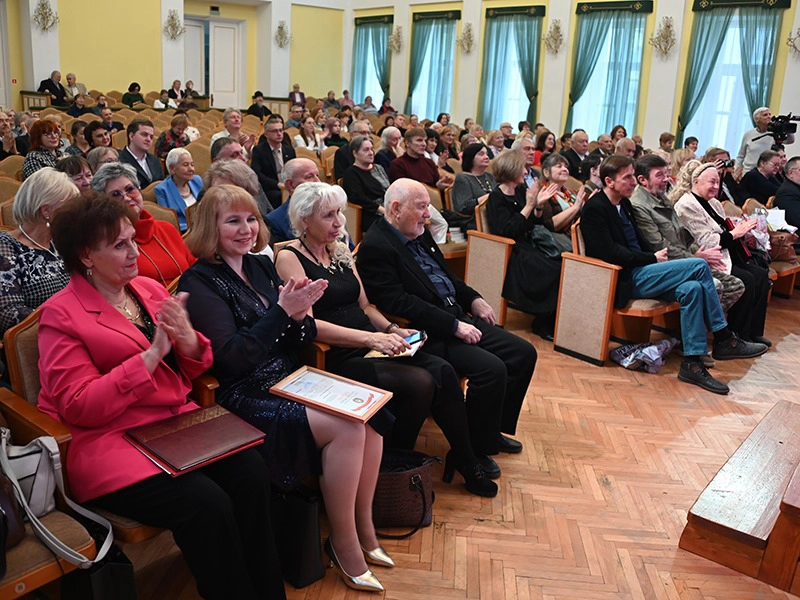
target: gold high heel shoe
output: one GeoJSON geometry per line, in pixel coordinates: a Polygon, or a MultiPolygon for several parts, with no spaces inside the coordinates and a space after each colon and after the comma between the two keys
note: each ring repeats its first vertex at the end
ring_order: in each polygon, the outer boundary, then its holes
{"type": "Polygon", "coordinates": [[[393,560],[380,545],[376,549],[369,551],[362,546],[361,548],[365,555],[367,562],[374,565],[391,568],[396,566],[393,560]]]}
{"type": "Polygon", "coordinates": [[[336,556],[329,536],[324,543],[324,549],[330,560],[331,565],[335,567],[339,570],[345,584],[349,587],[356,590],[374,592],[385,591],[385,589],[374,575],[369,569],[364,573],[358,576],[354,577],[345,572],[341,566],[336,556]]]}

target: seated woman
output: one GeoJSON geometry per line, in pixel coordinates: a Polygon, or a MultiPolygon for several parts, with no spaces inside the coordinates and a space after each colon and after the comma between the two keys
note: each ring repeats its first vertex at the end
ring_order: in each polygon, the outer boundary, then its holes
{"type": "Polygon", "coordinates": [[[378,131],[376,135],[381,136],[385,130],[389,127],[395,127],[395,119],[393,114],[389,114],[384,117],[384,125],[378,131]]]}
{"type": "Polygon", "coordinates": [[[391,162],[396,158],[402,156],[405,152],[401,145],[402,135],[398,128],[392,126],[384,129],[383,133],[381,134],[380,147],[378,151],[375,155],[375,162],[381,166],[388,173],[391,162]]]}
{"type": "Polygon", "coordinates": [[[716,198],[719,188],[719,174],[715,164],[691,160],[680,172],[675,186],[668,196],[674,203],[674,210],[683,227],[690,233],[698,245],[708,248],[721,247],[723,264],[719,270],[736,277],[744,283],[745,292],[729,310],[727,317],[729,328],[741,339],[771,346],[771,342],[764,335],[768,293],[771,286],[768,269],[755,263],[743,242],[743,237],[757,225],[757,219],[747,219],[732,227],[727,220],[723,207],[716,198]]]}
{"type": "Polygon", "coordinates": [[[49,167],[45,167],[34,174],[21,185],[15,196],[13,204],[13,216],[18,225],[16,229],[0,232],[0,337],[9,328],[19,323],[47,299],[67,285],[69,278],[60,255],[52,241],[50,222],[53,212],[63,204],[79,195],[78,189],[64,173],[60,173],[49,167]]]}
{"type": "Polygon", "coordinates": [[[385,192],[390,184],[387,173],[381,165],[374,162],[375,155],[372,138],[368,136],[356,136],[350,141],[349,149],[354,158],[354,163],[346,170],[342,179],[342,186],[349,201],[362,207],[361,225],[362,233],[366,232],[376,220],[380,218],[384,211],[383,201],[385,192]]]}
{"type": "Polygon", "coordinates": [[[26,155],[22,168],[24,180],[45,167],[54,167],[62,156],[60,145],[60,129],[58,124],[53,120],[39,119],[31,126],[29,136],[31,148],[26,155]]]}
{"type": "Polygon", "coordinates": [[[380,115],[389,113],[396,114],[397,112],[391,105],[391,100],[387,95],[383,100],[380,108],[378,112],[380,115]]]}
{"type": "Polygon", "coordinates": [[[301,237],[287,247],[289,252],[279,252],[276,266],[282,279],[322,278],[328,281],[328,288],[309,314],[314,317],[317,327],[317,340],[332,345],[326,356],[326,370],[392,391],[394,395],[388,406],[396,418],[387,446],[413,449],[419,431],[430,411],[452,446],[445,469],[444,481],[451,480],[455,468],[464,473],[467,490],[474,494],[491,497],[496,496],[497,486],[486,478],[471,445],[463,395],[458,377],[450,364],[421,350],[412,357],[385,359],[364,359],[368,350],[377,350],[390,356],[403,352],[409,345],[403,338],[416,333],[393,324],[368,302],[353,257],[346,244],[336,240],[345,226],[341,211],[348,200],[341,188],[323,183],[304,183],[295,190],[289,210],[292,227],[301,237]]]}
{"type": "Polygon", "coordinates": [[[170,128],[162,132],[157,139],[155,146],[155,152],[159,159],[165,160],[168,154],[172,149],[185,147],[190,143],[190,139],[186,131],[189,125],[189,121],[185,114],[180,114],[173,117],[170,123],[170,128]]]}
{"type": "Polygon", "coordinates": [[[136,82],[132,82],[129,86],[127,92],[122,95],[121,102],[132,108],[136,105],[144,103],[144,99],[140,91],[140,85],[136,82]]]}
{"type": "Polygon", "coordinates": [[[186,209],[196,203],[203,188],[202,178],[195,173],[194,163],[191,153],[184,148],[175,148],[168,153],[165,164],[170,175],[154,188],[157,204],[174,209],[178,215],[181,232],[185,232],[188,227],[186,217],[186,209]]]}
{"type": "Polygon", "coordinates": [[[302,147],[316,152],[318,156],[326,146],[321,140],[319,133],[317,133],[314,117],[309,115],[302,119],[300,130],[298,134],[294,137],[293,144],[295,148],[302,147]]]}
{"type": "MultiPolygon", "coordinates": [[[[217,402],[266,432],[266,441],[259,449],[268,466],[273,483],[282,490],[298,488],[309,475],[317,475],[331,525],[331,534],[324,547],[342,574],[345,583],[356,590],[383,591],[383,587],[367,566],[363,549],[368,549],[366,558],[388,567],[394,564],[378,543],[372,522],[372,502],[382,451],[382,434],[368,424],[344,419],[271,394],[269,388],[299,367],[294,350],[317,335],[314,321],[306,312],[322,296],[328,283],[324,280],[289,279],[284,285],[268,257],[249,253],[263,249],[269,236],[252,196],[240,188],[224,185],[210,188],[197,209],[197,221],[188,238],[189,245],[201,260],[180,279],[179,289],[189,292],[187,308],[196,328],[211,340],[215,358],[211,372],[219,379],[217,402]]],[[[377,426],[386,413],[382,410],[370,421],[377,426]]]]}
{"type": "Polygon", "coordinates": [[[82,94],[78,93],[74,98],[71,105],[67,111],[68,115],[74,118],[76,118],[91,112],[89,108],[85,106],[86,97],[82,94]]]}
{"type": "Polygon", "coordinates": [[[65,154],[72,156],[80,156],[85,158],[91,148],[84,136],[84,131],[88,125],[85,121],[75,120],[70,127],[70,134],[73,141],[71,145],[66,148],[65,154]]]}
{"type": "Polygon", "coordinates": [[[504,137],[501,131],[497,130],[492,130],[486,134],[487,146],[490,155],[489,158],[492,159],[496,157],[507,149],[504,143],[504,137]]]}
{"type": "Polygon", "coordinates": [[[128,206],[97,194],[72,200],[53,219],[53,239],[63,252],[65,265],[70,274],[69,285],[43,305],[40,312],[39,339],[41,389],[38,409],[65,424],[72,434],[66,468],[72,493],[79,502],[91,501],[102,508],[152,526],[170,529],[196,581],[199,594],[205,598],[285,598],[269,515],[270,490],[269,476],[256,450],[249,450],[173,479],[124,438],[125,431],[199,408],[187,399],[192,379],[203,373],[213,362],[209,340],[194,331],[185,310],[185,297],[171,298],[163,287],[148,278],[137,277],[134,211],[128,206]]]}
{"type": "Polygon", "coordinates": [[[323,106],[325,109],[332,108],[336,109],[338,111],[342,109],[340,102],[336,99],[336,95],[334,91],[330,90],[327,95],[325,100],[323,102],[323,106]]]}
{"type": "Polygon", "coordinates": [[[481,144],[472,144],[464,149],[462,160],[462,172],[456,175],[452,191],[452,210],[462,214],[473,214],[480,198],[492,192],[498,184],[492,174],[487,172],[490,161],[487,148],[481,144]]]}
{"type": "Polygon", "coordinates": [[[171,224],[165,221],[156,220],[143,206],[144,201],[138,186],[138,179],[135,169],[130,165],[118,162],[106,164],[99,168],[92,181],[92,189],[105,194],[109,197],[129,205],[138,217],[134,225],[136,232],[135,240],[139,250],[137,261],[139,275],[151,278],[162,283],[166,287],[192,265],[196,260],[189,251],[177,229],[171,224]]]}
{"type": "Polygon", "coordinates": [[[171,87],[168,91],[168,97],[178,101],[182,100],[185,96],[185,92],[181,88],[181,81],[176,79],[173,83],[171,87]]]}
{"type": "Polygon", "coordinates": [[[452,158],[458,160],[460,156],[460,148],[457,141],[456,132],[452,126],[446,126],[441,129],[440,136],[445,152],[442,154],[446,154],[445,160],[452,158]]]}
{"type": "Polygon", "coordinates": [[[185,84],[186,88],[183,93],[184,95],[184,99],[198,98],[202,97],[201,94],[194,89],[194,85],[192,80],[187,80],[185,84]]]}
{"type": "Polygon", "coordinates": [[[119,155],[117,150],[112,147],[95,147],[88,152],[87,157],[87,161],[93,173],[95,173],[103,164],[119,162],[119,155]]]}
{"type": "Polygon", "coordinates": [[[554,133],[548,130],[543,130],[541,134],[537,137],[535,145],[534,158],[533,166],[541,166],[546,156],[546,155],[554,153],[556,142],[554,133]]]}
{"type": "Polygon", "coordinates": [[[348,140],[341,135],[342,127],[342,123],[338,117],[331,117],[326,119],[324,128],[324,132],[322,135],[322,141],[325,147],[329,147],[333,146],[340,147],[344,146],[348,144],[348,140]]]}
{"type": "Polygon", "coordinates": [[[80,156],[69,156],[59,161],[54,169],[59,172],[65,173],[78,188],[79,192],[83,195],[87,195],[91,190],[91,183],[93,176],[90,166],[87,160],[80,156]]]}
{"type": "Polygon", "coordinates": [[[430,159],[440,168],[445,167],[447,156],[441,143],[440,137],[438,133],[432,129],[428,128],[425,128],[426,146],[424,153],[425,157],[430,159]]]}
{"type": "Polygon", "coordinates": [[[613,127],[610,133],[611,140],[616,145],[617,141],[623,138],[628,138],[626,128],[621,124],[613,127]]]}
{"type": "Polygon", "coordinates": [[[582,188],[576,196],[566,185],[569,178],[569,164],[566,158],[558,153],[552,153],[545,158],[542,167],[542,187],[546,188],[551,185],[557,186],[553,195],[543,207],[544,211],[543,219],[548,223],[552,221],[551,231],[562,232],[571,239],[570,228],[579,215],[584,202],[587,196],[587,191],[582,188]]]}
{"type": "Polygon", "coordinates": [[[157,110],[165,110],[169,108],[177,109],[177,105],[174,99],[169,96],[169,92],[165,89],[161,89],[159,94],[159,98],[155,100],[153,104],[153,108],[157,110]]]}
{"type": "MultiPolygon", "coordinates": [[[[561,271],[561,252],[571,250],[568,238],[563,234],[556,233],[552,218],[548,221],[545,217],[545,210],[558,190],[558,185],[554,183],[540,189],[538,184],[526,189],[524,178],[527,169],[524,156],[518,152],[505,152],[496,159],[493,170],[499,186],[488,196],[487,211],[489,230],[493,234],[511,238],[515,241],[504,284],[503,295],[514,306],[536,317],[532,325],[532,331],[544,339],[552,342],[555,323],[555,315],[561,271]]],[[[550,211],[560,210],[551,205],[550,211]]]]}

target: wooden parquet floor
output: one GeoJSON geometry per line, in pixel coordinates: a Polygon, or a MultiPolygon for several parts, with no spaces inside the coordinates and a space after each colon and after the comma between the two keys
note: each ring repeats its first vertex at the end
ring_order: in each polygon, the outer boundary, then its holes
{"type": "MultiPolygon", "coordinates": [[[[408,540],[383,544],[400,566],[394,570],[376,569],[389,599],[574,600],[638,599],[657,600],[749,600],[792,598],[788,594],[677,548],[689,507],[713,475],[778,399],[798,401],[796,359],[800,354],[800,299],[774,299],[769,308],[767,335],[776,343],[770,352],[756,360],[719,363],[713,372],[732,387],[730,396],[718,396],[676,380],[680,358],[674,354],[658,375],[627,371],[615,365],[599,368],[554,352],[551,344],[528,334],[529,317],[512,312],[509,329],[532,340],[539,352],[539,360],[516,437],[526,445],[522,455],[501,456],[500,494],[493,500],[468,495],[461,485],[445,485],[440,480],[441,466],[436,466],[434,524],[408,540]]],[[[124,548],[136,566],[140,599],[196,598],[194,584],[168,533],[152,541],[124,548]]],[[[348,590],[331,570],[324,579],[303,590],[286,589],[290,600],[321,600],[378,597],[348,590]]],[[[418,450],[442,456],[446,450],[440,432],[429,421],[419,439],[418,450]]]]}

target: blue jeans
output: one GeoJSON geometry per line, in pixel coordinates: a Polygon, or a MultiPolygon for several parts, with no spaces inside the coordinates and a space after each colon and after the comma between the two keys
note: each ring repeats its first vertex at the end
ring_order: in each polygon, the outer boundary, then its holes
{"type": "Polygon", "coordinates": [[[707,350],[707,329],[716,332],[728,326],[725,318],[708,264],[704,260],[697,258],[686,258],[637,267],[632,270],[632,298],[653,298],[657,297],[680,303],[680,317],[684,356],[696,356],[705,354],[707,350]]]}

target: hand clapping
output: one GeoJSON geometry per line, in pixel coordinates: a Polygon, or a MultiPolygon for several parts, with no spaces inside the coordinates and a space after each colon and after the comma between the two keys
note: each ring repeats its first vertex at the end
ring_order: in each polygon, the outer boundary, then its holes
{"type": "Polygon", "coordinates": [[[187,292],[180,292],[174,297],[170,297],[164,300],[157,315],[159,329],[167,334],[171,343],[175,348],[177,352],[185,356],[196,358],[201,350],[197,335],[190,322],[186,308],[188,296],[187,292]]]}
{"type": "Polygon", "coordinates": [[[291,277],[284,285],[279,287],[278,305],[295,321],[299,321],[303,319],[315,302],[321,298],[327,287],[328,283],[325,279],[320,279],[313,281],[307,277],[297,281],[291,277]]]}

